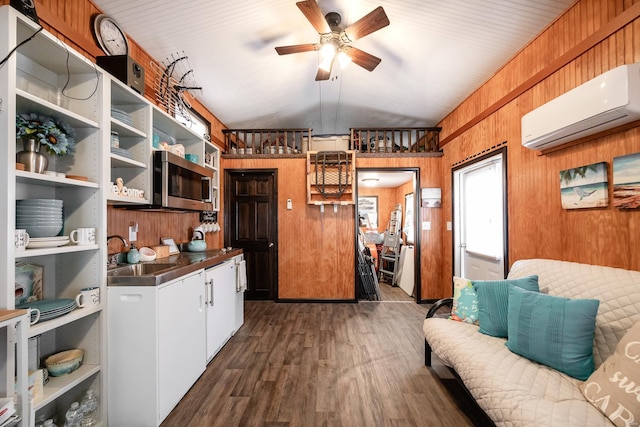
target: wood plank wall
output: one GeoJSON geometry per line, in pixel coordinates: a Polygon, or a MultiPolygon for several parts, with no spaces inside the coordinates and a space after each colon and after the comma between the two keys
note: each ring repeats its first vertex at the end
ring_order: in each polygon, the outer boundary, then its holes
{"type": "MultiPolygon", "coordinates": [[[[301,158],[279,159],[268,158],[238,159],[227,158],[222,161],[223,169],[258,169],[273,168],[278,169],[278,243],[279,299],[350,300],[355,298],[355,206],[339,206],[337,214],[331,206],[326,206],[324,214],[320,213],[319,206],[306,205],[306,159],[301,158]],[[286,199],[292,199],[293,210],[286,210],[286,199]]],[[[422,234],[422,252],[421,257],[422,281],[422,299],[435,299],[450,293],[450,286],[439,288],[441,231],[436,228],[422,234]]],[[[440,158],[421,157],[397,159],[357,158],[356,168],[420,167],[421,187],[439,187],[441,177],[440,158]]],[[[422,209],[422,220],[439,221],[441,209],[422,209]]],[[[402,201],[406,191],[403,187],[393,193],[402,192],[402,201]]],[[[378,225],[384,228],[388,219],[387,213],[386,222],[378,225]]]]}
{"type": "MultiPolygon", "coordinates": [[[[467,158],[505,141],[508,148],[509,256],[511,263],[522,258],[542,257],[640,270],[640,256],[637,249],[640,237],[640,211],[626,211],[610,207],[598,209],[562,210],[560,202],[559,171],[602,161],[608,162],[610,195],[612,190],[612,161],[613,157],[640,152],[640,129],[634,128],[543,155],[521,147],[520,122],[522,115],[578,85],[618,65],[640,61],[640,5],[638,1],[606,0],[582,0],[577,2],[440,123],[444,145],[443,174],[443,217],[447,222],[452,220],[451,197],[451,168],[467,158]],[[549,75],[531,86],[531,77],[549,75]],[[618,29],[619,22],[629,22],[618,29]],[[491,110],[506,100],[496,111],[491,110]]],[[[441,224],[445,236],[441,250],[442,270],[441,285],[450,284],[452,272],[452,234],[441,224]]]]}

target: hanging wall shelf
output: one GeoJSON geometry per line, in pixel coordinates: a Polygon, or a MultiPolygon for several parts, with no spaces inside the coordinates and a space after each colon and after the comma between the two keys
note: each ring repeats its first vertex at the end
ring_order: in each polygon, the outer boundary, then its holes
{"type": "Polygon", "coordinates": [[[319,205],[328,204],[355,204],[355,184],[354,180],[355,174],[355,151],[309,151],[307,154],[307,203],[319,205]]]}

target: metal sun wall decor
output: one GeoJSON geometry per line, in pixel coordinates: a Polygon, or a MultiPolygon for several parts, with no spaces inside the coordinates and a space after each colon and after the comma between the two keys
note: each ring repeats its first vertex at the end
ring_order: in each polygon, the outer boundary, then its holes
{"type": "Polygon", "coordinates": [[[634,154],[618,157],[614,157],[613,162],[613,206],[622,209],[634,209],[640,207],[640,152],[634,154]]]}
{"type": "Polygon", "coordinates": [[[194,74],[194,70],[189,66],[188,56],[183,53],[172,54],[163,61],[161,65],[151,62],[151,69],[155,75],[152,78],[157,102],[166,112],[173,116],[179,115],[187,118],[191,116],[185,112],[191,108],[190,99],[196,99],[196,93],[202,92],[202,87],[198,86],[194,74]]]}
{"type": "Polygon", "coordinates": [[[608,206],[608,189],[607,166],[607,162],[602,162],[560,171],[560,177],[561,198],[562,208],[567,209],[597,208],[608,206]]]}

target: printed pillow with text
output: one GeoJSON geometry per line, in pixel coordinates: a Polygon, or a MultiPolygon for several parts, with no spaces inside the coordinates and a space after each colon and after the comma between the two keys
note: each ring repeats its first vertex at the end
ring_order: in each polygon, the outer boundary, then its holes
{"type": "Polygon", "coordinates": [[[474,324],[478,324],[478,315],[477,296],[471,280],[455,276],[453,280],[454,293],[453,298],[452,310],[450,318],[453,320],[474,324]]]}
{"type": "Polygon", "coordinates": [[[615,352],[608,358],[604,362],[580,387],[587,400],[603,413],[617,426],[638,426],[640,422],[640,321],[632,326],[617,345],[615,352]]]}

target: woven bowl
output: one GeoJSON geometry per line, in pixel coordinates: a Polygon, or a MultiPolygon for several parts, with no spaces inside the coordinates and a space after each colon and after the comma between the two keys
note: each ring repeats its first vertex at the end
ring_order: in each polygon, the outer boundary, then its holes
{"type": "Polygon", "coordinates": [[[64,375],[74,371],[79,368],[82,362],[84,354],[84,350],[80,349],[72,349],[49,356],[45,361],[45,365],[50,375],[55,377],[64,375]]]}

